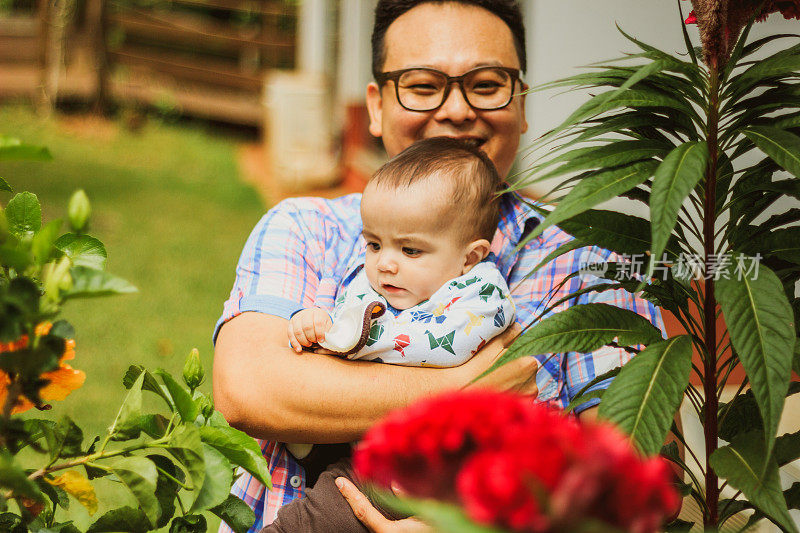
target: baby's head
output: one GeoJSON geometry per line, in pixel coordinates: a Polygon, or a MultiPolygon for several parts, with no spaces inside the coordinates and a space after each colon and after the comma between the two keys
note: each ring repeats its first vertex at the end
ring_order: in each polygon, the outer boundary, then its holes
{"type": "Polygon", "coordinates": [[[392,159],[377,171],[365,188],[361,204],[364,237],[367,242],[365,269],[370,285],[396,309],[405,309],[427,300],[447,281],[466,273],[489,253],[490,243],[498,226],[500,178],[492,162],[482,151],[467,142],[443,137],[420,140],[392,159]]]}

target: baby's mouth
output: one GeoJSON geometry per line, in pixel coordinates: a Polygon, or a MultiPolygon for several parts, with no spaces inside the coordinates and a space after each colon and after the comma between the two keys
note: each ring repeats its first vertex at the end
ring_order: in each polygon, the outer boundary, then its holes
{"type": "Polygon", "coordinates": [[[391,293],[397,293],[406,290],[402,288],[391,284],[383,283],[382,282],[381,286],[386,292],[391,293]]]}

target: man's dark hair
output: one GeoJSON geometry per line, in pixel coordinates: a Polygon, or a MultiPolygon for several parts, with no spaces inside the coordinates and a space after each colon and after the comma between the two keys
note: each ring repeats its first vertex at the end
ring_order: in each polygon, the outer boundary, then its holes
{"type": "Polygon", "coordinates": [[[459,216],[453,217],[462,227],[465,241],[482,238],[491,242],[498,227],[501,179],[493,163],[486,154],[469,141],[445,137],[433,137],[416,142],[382,166],[371,178],[370,184],[381,187],[406,188],[414,183],[435,176],[440,181],[444,194],[451,194],[447,201],[459,216]],[[461,219],[465,215],[471,222],[464,224],[461,219]]]}
{"type": "Polygon", "coordinates": [[[399,17],[406,12],[419,5],[427,3],[443,4],[448,3],[455,3],[480,7],[499,17],[511,30],[517,55],[520,62],[521,71],[525,73],[526,65],[525,30],[521,13],[518,3],[513,0],[379,0],[376,10],[372,36],[372,71],[375,78],[382,72],[386,57],[385,42],[385,34],[390,25],[399,17]]]}

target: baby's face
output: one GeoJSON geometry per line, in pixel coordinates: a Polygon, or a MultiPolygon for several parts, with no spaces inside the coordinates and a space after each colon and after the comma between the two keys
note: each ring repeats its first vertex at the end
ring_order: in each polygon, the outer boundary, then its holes
{"type": "Polygon", "coordinates": [[[455,217],[458,211],[448,204],[445,197],[447,192],[435,187],[437,179],[426,179],[407,188],[396,189],[385,186],[368,185],[362,197],[361,212],[366,250],[365,271],[371,286],[396,309],[406,309],[426,300],[447,281],[466,272],[469,244],[465,243],[458,226],[465,217],[455,217]]]}

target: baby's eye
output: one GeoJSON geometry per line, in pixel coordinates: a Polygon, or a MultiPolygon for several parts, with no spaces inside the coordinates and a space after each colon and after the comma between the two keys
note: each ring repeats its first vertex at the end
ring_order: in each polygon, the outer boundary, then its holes
{"type": "Polygon", "coordinates": [[[376,242],[367,242],[367,249],[371,251],[376,252],[380,250],[380,244],[376,242]]]}
{"type": "Polygon", "coordinates": [[[421,250],[408,247],[403,247],[402,250],[404,254],[410,257],[414,257],[419,256],[422,252],[421,250]]]}

